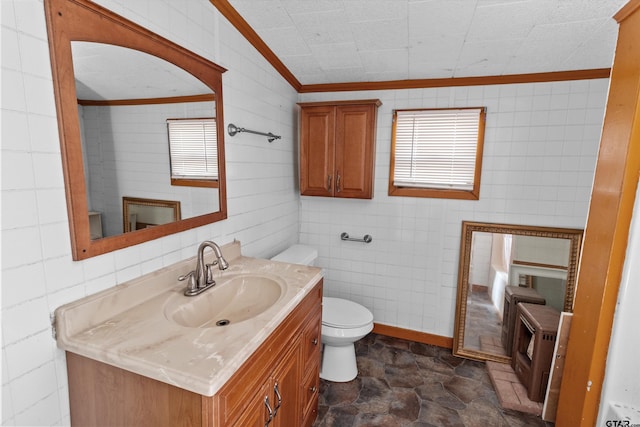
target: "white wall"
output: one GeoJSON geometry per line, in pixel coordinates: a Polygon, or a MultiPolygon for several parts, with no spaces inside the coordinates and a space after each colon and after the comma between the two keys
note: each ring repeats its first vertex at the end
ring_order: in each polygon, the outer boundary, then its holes
{"type": "Polygon", "coordinates": [[[123,234],[123,206],[122,197],[140,197],[152,199],[173,200],[181,202],[181,218],[189,218],[219,210],[218,189],[171,185],[169,145],[166,119],[171,118],[215,117],[214,102],[193,102],[186,103],[120,106],[79,106],[83,136],[83,152],[87,152],[85,165],[89,175],[89,210],[101,212],[105,236],[123,234]]]}
{"type": "Polygon", "coordinates": [[[550,265],[567,267],[570,259],[569,254],[570,253],[571,241],[567,239],[548,238],[544,238],[536,236],[520,236],[514,235],[512,259],[515,261],[523,261],[550,265]]]}
{"type": "Polygon", "coordinates": [[[598,424],[605,427],[607,420],[624,420],[624,416],[630,417],[630,423],[640,423],[640,383],[638,373],[638,355],[640,351],[640,335],[637,330],[640,320],[640,311],[637,306],[640,300],[640,236],[640,182],[636,194],[633,218],[628,238],[628,244],[619,292],[611,339],[609,346],[598,424]],[[608,406],[614,404],[624,407],[615,412],[608,406]]]}
{"type": "Polygon", "coordinates": [[[2,390],[2,425],[69,425],[68,395],[64,356],[55,346],[49,326],[49,314],[60,305],[194,255],[198,243],[209,237],[222,244],[236,237],[243,242],[243,251],[250,256],[270,256],[298,239],[298,196],[296,183],[294,137],[296,133],[295,105],[298,95],[246,41],[222,18],[208,1],[155,1],[103,0],[99,3],[230,70],[223,75],[225,122],[281,134],[284,138],[269,145],[265,138],[246,134],[226,139],[229,219],[221,222],[80,262],[73,262],[71,257],[61,160],[43,4],[41,0],[2,0],[2,390]]]}
{"type": "Polygon", "coordinates": [[[378,115],[375,194],[373,200],[345,200],[311,197],[301,197],[301,242],[319,247],[319,264],[326,269],[325,293],[330,296],[343,296],[361,303],[371,309],[377,322],[444,336],[452,336],[453,330],[461,224],[462,220],[581,228],[585,226],[608,86],[608,79],[584,81],[366,92],[311,94],[302,95],[303,102],[342,99],[360,99],[379,98],[382,102],[378,115]],[[458,107],[488,106],[480,200],[476,201],[393,197],[387,195],[390,153],[392,109],[458,107]],[[339,237],[343,231],[354,237],[370,234],[374,238],[371,244],[343,242],[339,237]]]}
{"type": "Polygon", "coordinates": [[[492,234],[483,232],[474,232],[472,236],[469,269],[469,285],[481,285],[490,288],[490,271],[492,255],[492,234]]]}

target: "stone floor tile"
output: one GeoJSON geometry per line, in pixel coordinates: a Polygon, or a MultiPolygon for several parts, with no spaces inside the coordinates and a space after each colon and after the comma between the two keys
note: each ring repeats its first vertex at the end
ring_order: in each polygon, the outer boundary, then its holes
{"type": "Polygon", "coordinates": [[[413,389],[393,389],[393,400],[389,408],[389,414],[397,418],[406,422],[412,421],[416,421],[418,418],[420,410],[420,400],[413,389]]]}
{"type": "Polygon", "coordinates": [[[314,427],[486,427],[519,427],[523,426],[542,427],[554,426],[533,415],[518,412],[501,407],[487,371],[487,364],[475,361],[454,357],[448,349],[373,334],[369,335],[355,344],[359,374],[355,380],[345,383],[321,381],[318,414],[314,427]]]}

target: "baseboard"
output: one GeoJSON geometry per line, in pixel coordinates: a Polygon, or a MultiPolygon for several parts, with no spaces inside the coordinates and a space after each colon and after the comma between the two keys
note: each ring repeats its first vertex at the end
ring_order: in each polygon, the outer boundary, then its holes
{"type": "Polygon", "coordinates": [[[488,286],[476,284],[472,284],[471,287],[472,292],[483,292],[488,293],[488,286]]]}
{"type": "Polygon", "coordinates": [[[433,345],[444,348],[452,349],[453,345],[453,338],[431,334],[423,332],[412,330],[376,323],[374,323],[373,333],[386,336],[403,339],[433,345]]]}

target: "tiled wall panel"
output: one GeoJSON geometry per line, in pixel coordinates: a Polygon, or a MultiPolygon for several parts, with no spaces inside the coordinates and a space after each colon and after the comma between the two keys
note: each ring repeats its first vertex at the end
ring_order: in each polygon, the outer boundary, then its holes
{"type": "Polygon", "coordinates": [[[320,265],[326,269],[325,289],[326,295],[350,298],[371,309],[376,322],[448,337],[453,335],[458,262],[462,220],[472,221],[580,228],[585,226],[608,86],[608,79],[581,81],[349,93],[304,94],[302,101],[379,98],[382,102],[378,115],[375,194],[373,200],[348,200],[301,196],[301,242],[319,247],[320,265]],[[387,196],[393,109],[487,106],[487,115],[480,197],[477,201],[398,197],[387,196]],[[367,244],[341,241],[339,235],[344,231],[355,237],[371,234],[374,242],[367,244]]]}
{"type": "Polygon", "coordinates": [[[102,0],[98,3],[229,69],[223,76],[225,122],[253,129],[272,131],[284,137],[271,145],[262,137],[244,134],[232,138],[226,135],[229,219],[218,223],[78,262],[72,262],[57,124],[43,4],[42,0],[2,0],[2,22],[2,380],[2,425],[69,425],[69,414],[65,360],[51,336],[49,315],[58,306],[195,255],[197,243],[208,238],[223,244],[236,238],[243,242],[243,252],[251,256],[268,257],[298,240],[299,198],[295,183],[294,144],[296,131],[295,106],[298,95],[207,1],[130,1],[102,0]]]}

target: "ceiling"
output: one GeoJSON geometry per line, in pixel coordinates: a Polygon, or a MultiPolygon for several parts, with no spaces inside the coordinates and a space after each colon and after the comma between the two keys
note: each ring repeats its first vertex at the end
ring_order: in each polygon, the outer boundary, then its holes
{"type": "MultiPolygon", "coordinates": [[[[618,25],[612,17],[628,0],[210,0],[238,28],[298,91],[317,91],[319,85],[372,82],[394,82],[418,79],[441,79],[509,75],[609,68],[612,64],[618,25]],[[236,24],[244,19],[250,27],[236,24]]],[[[187,73],[164,61],[129,49],[95,43],[73,42],[73,53],[78,99],[105,100],[164,97],[210,93],[209,89],[187,73]]]]}
{"type": "Polygon", "coordinates": [[[76,84],[76,95],[79,100],[109,101],[122,100],[158,98],[207,94],[213,92],[207,86],[195,77],[184,70],[164,60],[140,51],[120,46],[101,43],[78,41],[71,42],[74,73],[76,84]]]}
{"type": "Polygon", "coordinates": [[[230,4],[250,26],[271,51],[302,85],[392,81],[412,79],[432,79],[521,74],[609,68],[612,64],[618,25],[612,17],[628,0],[227,0],[230,4]]]}

